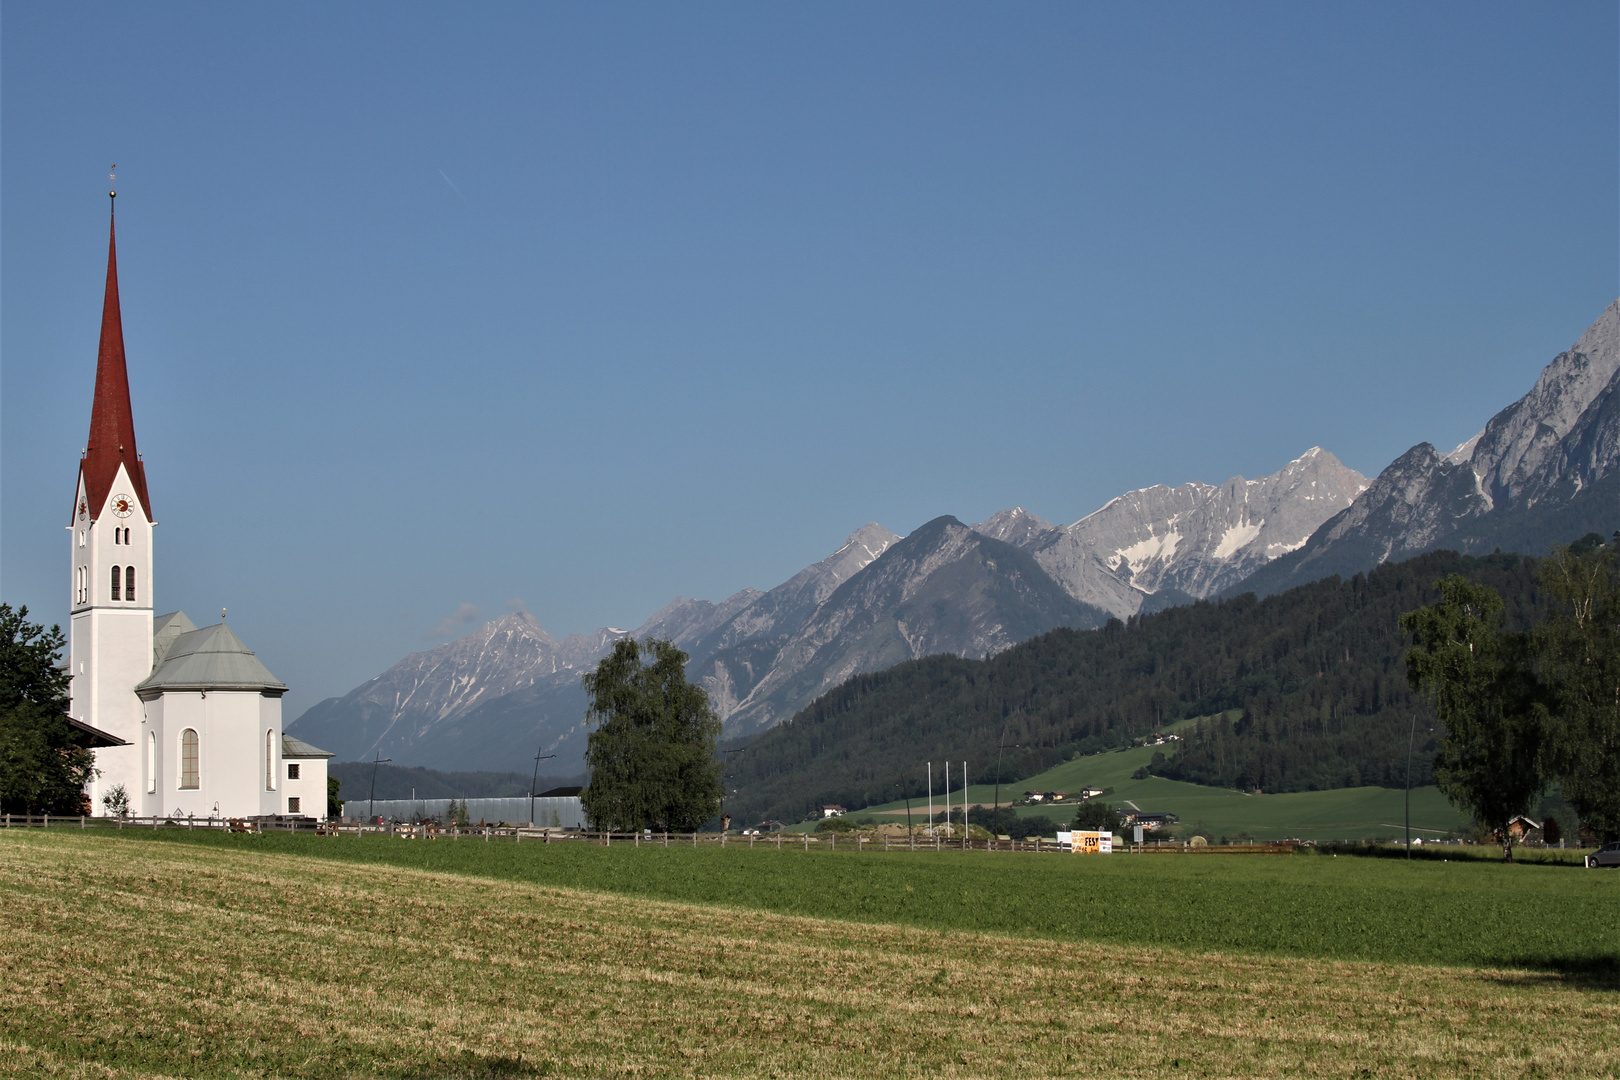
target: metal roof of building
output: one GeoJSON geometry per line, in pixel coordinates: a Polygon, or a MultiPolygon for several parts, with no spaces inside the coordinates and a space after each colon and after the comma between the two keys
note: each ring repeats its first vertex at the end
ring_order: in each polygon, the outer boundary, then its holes
{"type": "Polygon", "coordinates": [[[183,612],[177,611],[155,617],[153,627],[153,665],[154,671],[161,664],[173,642],[181,635],[198,629],[183,612]]]}
{"type": "Polygon", "coordinates": [[[325,751],[299,739],[283,734],[282,739],[282,755],[285,759],[289,757],[300,758],[331,758],[337,756],[333,753],[325,751]]]}
{"type": "MultiPolygon", "coordinates": [[[[135,692],[175,690],[255,690],[280,694],[287,690],[223,622],[177,634],[164,653],[161,662],[150,676],[137,685],[135,692]]],[[[176,624],[171,619],[165,630],[176,624]]],[[[184,614],[174,613],[182,619],[184,614]]]]}

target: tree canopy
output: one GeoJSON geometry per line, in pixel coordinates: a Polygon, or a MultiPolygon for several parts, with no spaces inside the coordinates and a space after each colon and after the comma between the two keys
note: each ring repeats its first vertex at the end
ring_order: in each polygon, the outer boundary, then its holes
{"type": "Polygon", "coordinates": [[[583,808],[595,828],[625,832],[651,827],[680,831],[694,830],[719,812],[723,791],[715,746],[721,726],[702,687],[685,681],[687,655],[669,641],[653,639],[643,643],[628,639],[617,642],[612,652],[581,679],[588,698],[588,719],[597,726],[588,734],[586,760],[591,779],[582,796],[583,808]]]}
{"type": "Polygon", "coordinates": [[[1620,838],[1620,596],[1616,560],[1620,537],[1610,546],[1594,534],[1569,547],[1559,547],[1538,563],[1538,581],[1547,601],[1545,618],[1521,632],[1505,630],[1502,598],[1493,588],[1452,575],[1438,582],[1441,601],[1401,615],[1401,624],[1415,639],[1406,659],[1410,684],[1428,695],[1444,728],[1434,766],[1436,780],[1453,802],[1503,838],[1504,857],[1511,858],[1508,822],[1529,810],[1533,800],[1555,783],[1586,826],[1605,840],[1620,838]]]}
{"type": "Polygon", "coordinates": [[[1438,582],[1441,602],[1401,615],[1401,626],[1413,636],[1415,645],[1407,654],[1408,677],[1414,688],[1428,691],[1444,731],[1434,765],[1435,781],[1452,802],[1505,838],[1510,820],[1528,811],[1531,803],[1547,786],[1539,765],[1543,726],[1539,688],[1529,665],[1529,634],[1503,631],[1503,601],[1493,589],[1450,575],[1438,582]]]}
{"type": "Polygon", "coordinates": [[[70,675],[57,664],[66,643],[61,629],[28,622],[26,606],[17,609],[0,602],[0,812],[77,814],[89,812],[83,790],[93,775],[93,753],[83,746],[83,735],[65,721],[70,675]]]}

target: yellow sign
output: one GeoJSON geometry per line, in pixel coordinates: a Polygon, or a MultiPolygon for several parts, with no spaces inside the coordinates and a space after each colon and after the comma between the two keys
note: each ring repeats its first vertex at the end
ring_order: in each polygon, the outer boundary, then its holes
{"type": "Polygon", "coordinates": [[[1112,832],[1080,831],[1069,833],[1058,833],[1059,843],[1068,842],[1072,852],[1078,854],[1111,854],[1113,837],[1112,832]]]}

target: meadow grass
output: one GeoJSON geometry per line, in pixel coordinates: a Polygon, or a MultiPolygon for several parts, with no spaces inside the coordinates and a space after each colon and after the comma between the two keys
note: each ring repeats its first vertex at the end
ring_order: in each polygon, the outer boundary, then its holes
{"type": "MultiPolygon", "coordinates": [[[[561,888],[530,882],[292,854],[290,845],[138,842],[130,835],[0,832],[0,907],[7,977],[0,985],[0,1050],[8,1075],[68,1077],[929,1076],[1349,1076],[1454,1077],[1605,1076],[1620,1070],[1620,993],[1545,973],[1225,954],[815,919],[561,888]]],[[[500,845],[393,843],[396,849],[501,852],[500,845]]],[[[842,856],[813,859],[824,870],[857,863],[842,856]]],[[[726,866],[688,853],[684,866],[726,866]]],[[[785,859],[759,864],[785,873],[785,859]]]]}
{"type": "MultiPolygon", "coordinates": [[[[999,789],[1004,804],[1030,790],[1076,791],[1085,786],[1115,789],[1105,800],[1114,807],[1133,802],[1142,811],[1176,813],[1183,824],[1202,823],[1211,839],[1245,833],[1258,839],[1354,840],[1402,835],[1405,819],[1405,791],[1376,787],[1357,787],[1324,791],[1258,795],[1153,777],[1136,780],[1132,775],[1164,747],[1135,747],[1076,758],[1032,777],[1006,780],[999,789]]],[[[1466,821],[1435,786],[1412,790],[1411,817],[1415,837],[1433,839],[1465,827],[1466,821]]],[[[1020,816],[1044,818],[1056,825],[1073,819],[1073,806],[1036,806],[1019,808],[1020,816]]],[[[904,820],[905,802],[891,802],[856,811],[857,815],[882,814],[881,820],[904,820]]],[[[970,784],[965,801],[990,806],[996,799],[996,785],[970,784]]],[[[919,823],[926,814],[927,803],[912,799],[912,812],[919,823]]],[[[935,795],[935,813],[944,810],[942,788],[935,795]]],[[[961,791],[952,789],[952,808],[961,806],[961,791]]]]}
{"type": "Polygon", "coordinates": [[[810,850],[733,842],[725,848],[618,844],[605,848],[578,839],[553,843],[312,835],[132,830],[102,835],[103,842],[150,846],[183,843],[228,850],[294,854],[672,901],[738,907],[789,915],[1078,941],[1334,959],[1521,967],[1620,981],[1620,873],[1553,866],[1504,865],[1482,861],[1412,862],[1312,854],[1266,855],[1177,854],[1088,856],[1002,852],[810,850]]]}

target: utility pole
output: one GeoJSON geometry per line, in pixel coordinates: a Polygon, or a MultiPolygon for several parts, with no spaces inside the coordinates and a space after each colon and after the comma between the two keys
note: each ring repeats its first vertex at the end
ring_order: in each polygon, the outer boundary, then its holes
{"type": "Polygon", "coordinates": [[[368,801],[368,818],[374,817],[374,806],[375,786],[378,770],[380,763],[391,762],[391,759],[380,759],[380,750],[376,752],[376,759],[374,762],[374,769],[368,801]]]}
{"type": "Polygon", "coordinates": [[[1410,861],[1411,849],[1410,802],[1412,757],[1414,750],[1417,711],[1414,709],[1409,737],[1408,759],[1406,765],[1405,818],[1405,833],[1406,859],[1410,861]]]}
{"type": "MultiPolygon", "coordinates": [[[[1005,721],[998,744],[995,799],[993,810],[993,824],[998,821],[1000,808],[999,799],[999,789],[1003,750],[1005,746],[1004,742],[1007,726],[1010,721],[1010,716],[1005,721]]],[[[1021,744],[1014,744],[1014,748],[1021,748],[1021,744]]]]}
{"type": "MultiPolygon", "coordinates": [[[[727,772],[722,775],[721,822],[721,832],[723,836],[729,832],[730,816],[724,813],[724,803],[727,792],[723,782],[733,773],[727,772]]],[[[745,752],[746,746],[722,751],[722,756],[745,752]]]]}
{"type": "Polygon", "coordinates": [[[549,759],[554,759],[557,755],[542,755],[539,751],[543,749],[543,744],[537,751],[535,761],[534,774],[531,781],[531,809],[530,822],[531,826],[535,824],[534,805],[536,794],[539,761],[549,759]]]}

